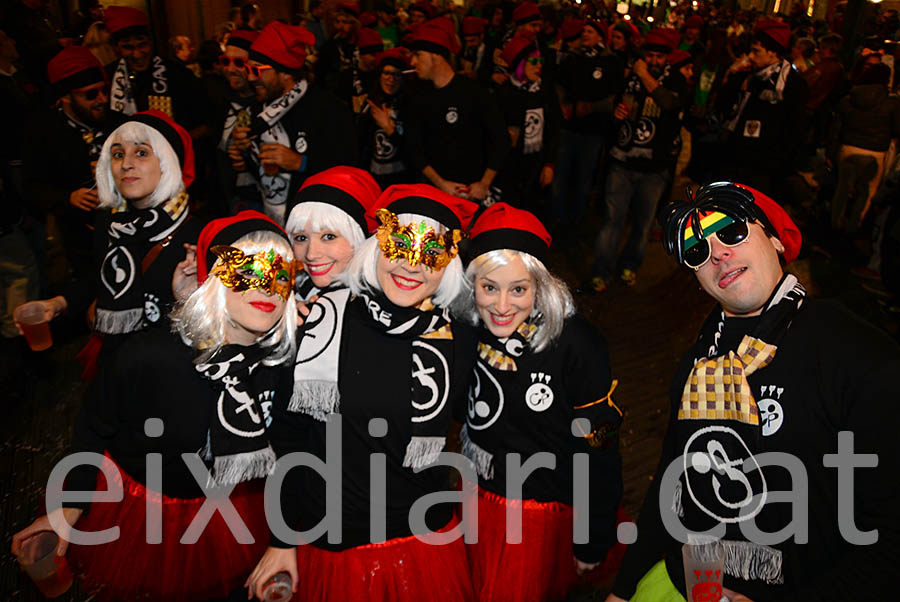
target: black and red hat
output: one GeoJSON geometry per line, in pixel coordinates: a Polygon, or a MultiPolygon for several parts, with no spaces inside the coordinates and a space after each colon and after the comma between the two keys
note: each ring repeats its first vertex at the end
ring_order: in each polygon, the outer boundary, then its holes
{"type": "Polygon", "coordinates": [[[521,25],[532,21],[541,20],[542,16],[536,3],[529,0],[521,3],[517,5],[512,14],[512,20],[517,25],[521,25]]]}
{"type": "Polygon", "coordinates": [[[552,239],[541,221],[530,212],[516,208],[504,202],[497,202],[484,211],[476,220],[470,231],[469,256],[473,259],[486,252],[501,249],[509,249],[528,253],[543,263],[547,255],[552,239]]]}
{"type": "Polygon", "coordinates": [[[369,28],[362,28],[357,33],[357,47],[360,54],[376,54],[384,51],[384,43],[382,37],[376,30],[369,28]]]}
{"type": "Polygon", "coordinates": [[[233,216],[212,220],[202,229],[197,242],[197,276],[198,284],[202,285],[207,278],[210,270],[218,258],[210,249],[222,245],[229,246],[244,236],[253,232],[262,231],[268,231],[283,237],[289,245],[290,240],[286,232],[274,221],[263,213],[253,210],[244,210],[233,216]]]}
{"type": "Polygon", "coordinates": [[[366,212],[375,205],[382,191],[370,172],[358,168],[347,166],[336,166],[318,173],[306,179],[295,198],[289,203],[286,213],[289,217],[295,207],[306,202],[319,202],[329,204],[341,210],[352,218],[360,227],[364,235],[369,233],[369,225],[366,218],[366,212]]]}
{"type": "Polygon", "coordinates": [[[471,16],[467,16],[463,18],[461,26],[462,35],[478,35],[483,33],[487,24],[487,20],[480,17],[471,16]]]}
{"type": "Polygon", "coordinates": [[[608,38],[608,26],[602,21],[594,19],[589,19],[584,22],[584,26],[591,27],[602,37],[604,41],[608,38]]]}
{"type": "Polygon", "coordinates": [[[386,50],[378,55],[377,62],[378,68],[386,64],[391,65],[401,70],[409,69],[410,61],[409,51],[405,48],[401,47],[397,47],[386,50]]]}
{"type": "Polygon", "coordinates": [[[225,46],[229,45],[249,51],[254,41],[259,37],[260,33],[255,30],[237,29],[230,32],[225,46]]]}
{"type": "Polygon", "coordinates": [[[151,109],[131,115],[127,120],[142,123],[158,131],[169,144],[179,160],[181,171],[181,178],[185,188],[189,188],[195,177],[195,160],[192,140],[190,134],[167,114],[155,109],[151,109]]]}
{"type": "Polygon", "coordinates": [[[106,81],[106,76],[102,65],[88,48],[81,46],[69,46],[64,48],[49,61],[47,69],[48,77],[55,97],[58,98],[74,90],[106,81]]]}
{"type": "Polygon", "coordinates": [[[430,185],[424,184],[403,184],[391,186],[384,190],[376,202],[366,214],[370,231],[375,231],[379,225],[374,213],[379,209],[385,208],[396,214],[410,213],[434,219],[449,229],[466,230],[479,207],[476,203],[450,195],[430,185]]]}
{"type": "Polygon", "coordinates": [[[115,43],[128,37],[140,35],[144,35],[149,36],[149,20],[146,14],[142,11],[133,7],[123,6],[109,6],[104,13],[104,21],[107,29],[110,35],[111,42],[115,43]]]}
{"type": "Polygon", "coordinates": [[[349,2],[342,2],[337,5],[335,9],[337,12],[341,12],[358,19],[361,13],[359,5],[357,3],[349,2]]]}
{"type": "Polygon", "coordinates": [[[420,1],[415,3],[408,7],[407,12],[410,13],[415,11],[419,12],[424,15],[426,19],[432,19],[435,13],[434,8],[429,2],[420,1]]]}
{"type": "Polygon", "coordinates": [[[671,53],[674,48],[677,44],[674,40],[673,32],[676,36],[678,34],[673,30],[657,28],[652,30],[647,34],[642,47],[643,51],[648,51],[661,52],[667,54],[671,53]]]}
{"type": "Polygon", "coordinates": [[[789,25],[775,19],[767,18],[761,18],[756,24],[753,31],[754,35],[762,35],[767,37],[784,50],[789,48],[791,32],[789,25]]]}
{"type": "Polygon", "coordinates": [[[273,66],[277,70],[284,73],[297,74],[305,64],[307,53],[307,47],[315,46],[315,36],[306,29],[298,26],[287,25],[278,21],[273,21],[264,28],[251,46],[249,52],[249,59],[273,66]]]}
{"type": "Polygon", "coordinates": [[[559,29],[559,35],[562,40],[567,42],[573,40],[581,35],[581,33],[586,23],[585,19],[567,18],[563,20],[563,21],[559,29]]]}
{"type": "Polygon", "coordinates": [[[514,69],[532,53],[539,50],[533,36],[521,35],[516,35],[507,43],[500,55],[502,59],[510,69],[514,69]]]}
{"type": "Polygon", "coordinates": [[[416,27],[412,35],[412,50],[425,51],[440,55],[446,58],[459,52],[460,46],[453,29],[452,21],[445,18],[439,18],[423,23],[416,27]],[[450,24],[449,28],[446,23],[450,24]]]}

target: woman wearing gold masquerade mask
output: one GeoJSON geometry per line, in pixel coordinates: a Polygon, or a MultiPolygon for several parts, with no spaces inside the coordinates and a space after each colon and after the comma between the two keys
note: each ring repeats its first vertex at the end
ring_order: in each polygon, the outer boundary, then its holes
{"type": "Polygon", "coordinates": [[[121,501],[102,503],[67,503],[14,536],[14,552],[31,535],[55,526],[65,540],[72,525],[84,532],[97,532],[114,525],[121,530],[117,540],[99,545],[68,545],[64,540],[58,549],[84,576],[84,588],[97,591],[100,599],[198,600],[224,598],[240,587],[265,549],[268,535],[263,504],[263,479],[275,468],[275,453],[268,437],[273,404],[286,405],[291,390],[274,366],[293,360],[296,323],[293,295],[293,254],[286,234],[262,213],[247,211],[235,217],[212,221],[203,231],[198,242],[198,289],[172,315],[173,333],[159,328],[131,336],[101,368],[95,392],[87,397],[76,425],[73,452],[92,452],[102,463],[103,477],[96,466],[81,465],[67,473],[66,491],[104,491],[118,487],[123,493],[121,501]],[[198,515],[205,502],[204,487],[232,487],[229,497],[243,528],[216,515],[207,523],[198,515]],[[205,525],[199,535],[185,535],[195,519],[205,525]]]}
{"type": "MultiPolygon", "coordinates": [[[[293,421],[294,437],[277,435],[275,439],[293,444],[277,452],[305,451],[325,460],[326,416],[339,412],[342,424],[341,505],[337,510],[344,538],[335,544],[324,534],[301,546],[296,533],[275,534],[271,546],[247,583],[260,598],[263,585],[276,572],[289,571],[303,600],[338,600],[457,601],[473,599],[461,538],[446,545],[429,545],[413,536],[455,529],[451,504],[432,506],[424,517],[427,528],[412,528],[415,501],[448,488],[448,468],[434,465],[444,446],[453,408],[463,403],[464,383],[471,369],[475,341],[450,320],[449,305],[467,290],[456,247],[477,206],[426,185],[388,187],[367,215],[379,228],[357,251],[346,272],[349,289],[326,291],[310,309],[309,316],[300,331],[293,394],[286,417],[276,413],[275,428],[280,431],[293,421]],[[384,457],[384,468],[369,474],[370,457],[384,457]],[[306,428],[304,437],[295,436],[299,428],[306,428]],[[390,494],[382,498],[380,483],[390,494]]],[[[284,520],[292,530],[307,531],[324,519],[328,505],[324,481],[316,475],[293,470],[287,475],[282,488],[284,520]]]]}
{"type": "Polygon", "coordinates": [[[615,547],[617,505],[622,493],[621,465],[616,436],[622,414],[612,400],[613,382],[605,342],[585,319],[577,315],[567,287],[549,272],[543,263],[551,238],[536,216],[501,202],[491,205],[472,226],[469,252],[473,258],[465,274],[474,287],[464,313],[480,327],[477,362],[462,434],[463,453],[473,462],[478,474],[478,543],[466,546],[477,600],[563,600],[578,576],[606,559],[605,574],[615,573],[624,546],[615,547]],[[508,454],[519,454],[516,464],[545,453],[553,454],[556,466],[531,473],[519,491],[507,491],[508,454]],[[590,488],[589,529],[579,529],[574,523],[573,501],[577,485],[590,488]],[[521,530],[507,524],[506,515],[510,508],[522,508],[521,530]],[[575,453],[589,456],[589,467],[573,473],[575,453]],[[575,534],[588,538],[573,545],[575,534]]]}

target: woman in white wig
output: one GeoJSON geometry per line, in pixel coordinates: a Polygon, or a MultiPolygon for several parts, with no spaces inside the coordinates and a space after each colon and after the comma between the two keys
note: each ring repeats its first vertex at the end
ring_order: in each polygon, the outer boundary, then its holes
{"type": "Polygon", "coordinates": [[[14,536],[13,552],[32,534],[53,528],[62,536],[58,554],[67,554],[89,590],[96,590],[100,599],[205,600],[225,597],[240,587],[266,548],[268,533],[263,506],[263,479],[274,470],[275,454],[269,442],[270,408],[276,402],[286,406],[291,384],[275,366],[293,362],[297,321],[293,295],[293,255],[287,236],[280,227],[261,213],[246,210],[237,216],[213,221],[202,231],[198,244],[198,289],[172,313],[172,333],[159,327],[130,336],[102,366],[95,389],[87,397],[76,424],[72,452],[89,452],[90,464],[80,464],[65,475],[64,491],[98,492],[88,501],[48,501],[49,514],[14,536]],[[83,532],[97,532],[114,526],[119,529],[118,539],[95,546],[84,540],[67,544],[73,526],[83,532]],[[228,495],[236,513],[203,515],[206,496],[228,495]],[[104,500],[100,493],[120,490],[120,501],[104,500]]]}
{"type": "Polygon", "coordinates": [[[382,192],[370,173],[354,167],[336,166],[307,178],[295,198],[288,206],[286,229],[292,240],[295,256],[305,268],[297,274],[295,292],[299,301],[307,301],[324,290],[341,284],[338,278],[344,271],[355,253],[368,236],[369,228],[365,216],[382,192]]]}
{"type": "Polygon", "coordinates": [[[564,283],[549,273],[543,262],[552,239],[534,214],[497,202],[479,216],[472,229],[466,274],[475,291],[468,299],[467,315],[480,328],[477,358],[462,435],[464,454],[474,462],[478,475],[478,544],[466,545],[477,600],[489,601],[514,600],[563,600],[578,575],[621,553],[608,554],[616,542],[616,511],[622,494],[621,463],[617,447],[617,432],[623,415],[611,398],[615,387],[605,341],[585,319],[576,315],[571,296],[564,283]],[[556,468],[541,468],[528,475],[520,491],[507,491],[509,454],[518,454],[517,467],[539,452],[554,454],[556,468]],[[589,506],[578,511],[590,513],[590,529],[580,533],[582,540],[573,546],[573,492],[578,486],[590,491],[589,506]],[[510,506],[522,512],[521,528],[506,525],[506,515],[510,506]],[[573,455],[587,454],[590,461],[573,476],[573,455]]]}
{"type": "MultiPolygon", "coordinates": [[[[474,338],[463,339],[447,308],[468,291],[456,247],[478,205],[422,184],[390,186],[368,214],[379,223],[376,234],[359,248],[345,271],[349,287],[324,292],[314,304],[300,332],[293,395],[287,411],[303,415],[308,423],[304,437],[294,437],[294,449],[326,460],[326,416],[340,413],[342,456],[337,485],[342,487],[340,510],[331,502],[324,481],[312,471],[291,470],[282,486],[282,509],[286,528],[273,531],[272,544],[247,583],[259,598],[266,580],[278,571],[288,571],[302,600],[457,601],[473,599],[461,538],[445,545],[430,545],[417,538],[456,527],[451,503],[433,505],[416,528],[410,526],[416,500],[449,488],[448,467],[433,466],[444,447],[454,405],[462,404],[474,351],[474,338]],[[326,533],[307,533],[327,516],[341,521],[342,538],[335,543],[326,533]],[[370,477],[370,458],[381,458],[380,465],[370,477]]],[[[276,415],[275,430],[289,422],[276,415]]]]}

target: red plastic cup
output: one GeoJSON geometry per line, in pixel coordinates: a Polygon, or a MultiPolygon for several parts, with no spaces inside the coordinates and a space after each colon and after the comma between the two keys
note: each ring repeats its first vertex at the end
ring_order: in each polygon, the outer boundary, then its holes
{"type": "Polygon", "coordinates": [[[72,585],[73,577],[64,556],[58,556],[56,552],[60,539],[54,531],[41,531],[23,542],[21,553],[18,557],[18,562],[46,598],[55,598],[65,593],[72,585]]]}
{"type": "Polygon", "coordinates": [[[53,346],[49,323],[45,318],[46,314],[44,302],[40,301],[32,301],[19,306],[14,310],[13,319],[21,329],[32,351],[43,351],[53,346]]]}

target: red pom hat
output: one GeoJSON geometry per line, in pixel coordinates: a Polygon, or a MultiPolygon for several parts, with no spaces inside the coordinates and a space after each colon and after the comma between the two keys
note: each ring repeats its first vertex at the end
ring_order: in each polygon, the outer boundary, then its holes
{"type": "Polygon", "coordinates": [[[469,232],[470,239],[469,256],[473,259],[486,252],[501,249],[510,249],[527,253],[544,262],[552,239],[540,220],[530,212],[516,208],[504,202],[499,202],[492,205],[479,216],[469,232]]]}
{"type": "Polygon", "coordinates": [[[430,185],[424,184],[413,184],[411,185],[394,185],[386,188],[374,205],[366,214],[370,231],[374,232],[379,225],[374,212],[381,208],[385,208],[396,214],[410,213],[427,217],[435,220],[449,229],[459,229],[465,231],[479,207],[476,203],[450,195],[430,185]]]}
{"type": "Polygon", "coordinates": [[[202,285],[207,278],[211,267],[215,264],[217,257],[210,248],[220,245],[230,245],[249,233],[259,231],[269,231],[281,236],[290,244],[290,239],[284,230],[270,218],[262,213],[254,210],[244,210],[233,216],[212,220],[202,229],[197,242],[197,283],[202,285]]]}
{"type": "Polygon", "coordinates": [[[408,12],[417,11],[421,13],[428,19],[433,19],[435,11],[433,7],[429,2],[420,1],[412,5],[408,8],[408,12]]]}
{"type": "Polygon", "coordinates": [[[90,50],[82,46],[67,46],[49,61],[47,69],[49,81],[52,87],[54,96],[58,98],[74,90],[106,81],[105,73],[101,64],[90,50]]]}
{"type": "Polygon", "coordinates": [[[692,60],[692,56],[689,52],[675,48],[668,57],[668,62],[672,68],[677,69],[681,67],[692,60]]]}
{"type": "Polygon", "coordinates": [[[699,15],[693,15],[687,19],[684,24],[684,28],[694,28],[701,29],[704,25],[704,19],[699,15]]]}
{"type": "Polygon", "coordinates": [[[521,25],[533,21],[542,19],[540,11],[536,3],[531,1],[526,1],[519,4],[514,10],[512,14],[512,20],[517,25],[521,25]]]}
{"type": "Polygon", "coordinates": [[[377,59],[377,63],[379,67],[385,64],[390,64],[401,70],[405,70],[409,68],[410,62],[409,52],[406,48],[400,47],[395,47],[380,53],[377,59]]]}
{"type": "Polygon", "coordinates": [[[753,30],[754,34],[762,34],[768,37],[785,50],[788,50],[791,32],[790,27],[785,23],[769,18],[763,18],[758,21],[753,30]]]}
{"type": "Polygon", "coordinates": [[[367,211],[373,207],[380,196],[382,191],[373,177],[368,171],[348,166],[337,166],[315,174],[306,179],[295,198],[290,202],[286,213],[288,218],[295,207],[305,202],[319,202],[333,205],[347,214],[359,225],[364,235],[369,234],[369,225],[366,217],[367,211]]]}
{"type": "Polygon", "coordinates": [[[149,20],[146,14],[142,11],[133,7],[123,6],[109,6],[104,13],[104,21],[113,43],[117,42],[122,39],[135,35],[149,35],[149,20]]]}
{"type": "Polygon", "coordinates": [[[367,11],[362,13],[359,17],[360,24],[362,28],[370,28],[376,24],[377,20],[376,16],[373,12],[367,11]]]}
{"type": "Polygon", "coordinates": [[[464,35],[476,35],[481,34],[484,32],[487,20],[479,17],[468,16],[463,19],[461,27],[462,33],[464,35]]]}
{"type": "Polygon", "coordinates": [[[560,37],[565,41],[570,41],[580,36],[583,29],[586,23],[587,22],[583,19],[566,18],[562,23],[559,30],[560,37]]]}
{"type": "Polygon", "coordinates": [[[521,61],[525,60],[531,53],[539,50],[532,36],[516,35],[505,46],[501,54],[502,59],[510,69],[516,69],[521,61]]]}
{"type": "Polygon", "coordinates": [[[425,22],[415,29],[412,35],[412,49],[438,54],[446,58],[459,52],[459,43],[452,28],[452,20],[440,18],[425,22]],[[443,21],[451,23],[449,29],[443,21]]]}
{"type": "Polygon", "coordinates": [[[155,109],[137,113],[129,117],[127,121],[134,121],[142,123],[156,130],[165,138],[178,158],[181,169],[181,178],[185,188],[189,188],[195,177],[195,160],[192,139],[187,131],[167,114],[155,109]]]}
{"type": "Polygon", "coordinates": [[[369,28],[361,28],[357,34],[357,45],[360,54],[373,54],[382,52],[384,49],[384,42],[380,35],[376,30],[369,28]]]}
{"type": "Polygon", "coordinates": [[[799,254],[802,242],[802,234],[788,213],[772,199],[763,193],[744,184],[735,183],[735,186],[745,189],[752,194],[756,205],[763,212],[775,234],[785,248],[783,256],[786,263],[793,261],[799,254]]]}
{"type": "Polygon", "coordinates": [[[647,34],[642,47],[645,51],[651,51],[662,52],[669,54],[676,45],[673,41],[673,35],[668,31],[675,31],[657,28],[652,30],[647,34]]]}
{"type": "Polygon", "coordinates": [[[249,52],[249,58],[258,62],[271,65],[280,72],[296,74],[305,64],[307,52],[306,48],[315,44],[315,36],[305,28],[287,25],[277,21],[273,21],[263,29],[251,46],[249,52]]]}
{"type": "Polygon", "coordinates": [[[253,30],[237,29],[230,32],[226,45],[234,46],[242,49],[246,51],[249,51],[253,42],[259,37],[260,32],[253,30]]]}
{"type": "Polygon", "coordinates": [[[344,2],[338,4],[336,8],[336,12],[343,12],[354,17],[358,19],[361,13],[358,3],[344,2]]]}

